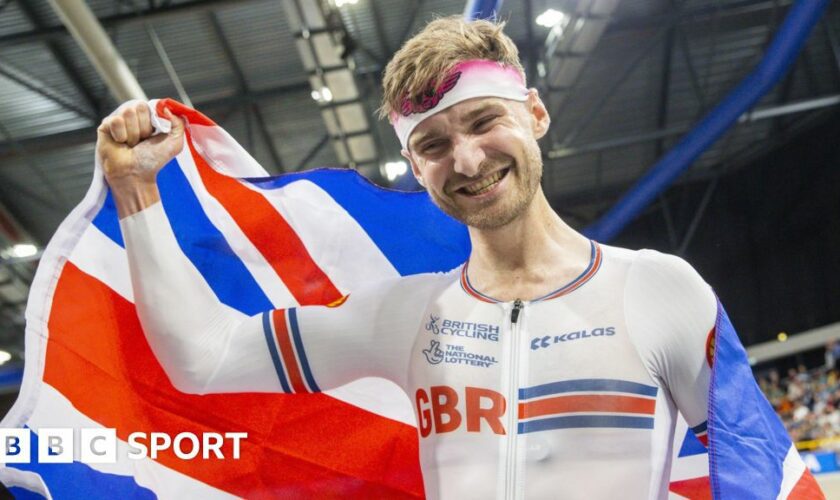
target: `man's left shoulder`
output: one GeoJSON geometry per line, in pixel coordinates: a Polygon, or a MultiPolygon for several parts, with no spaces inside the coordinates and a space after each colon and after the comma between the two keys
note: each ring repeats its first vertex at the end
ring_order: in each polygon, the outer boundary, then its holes
{"type": "Polygon", "coordinates": [[[675,308],[680,310],[699,309],[707,311],[716,309],[716,297],[711,287],[689,263],[681,257],[648,249],[633,251],[634,256],[628,276],[627,285],[627,293],[638,303],[644,303],[661,308],[662,307],[675,308]]]}
{"type": "Polygon", "coordinates": [[[677,278],[681,275],[689,276],[698,274],[686,260],[678,256],[646,248],[637,250],[598,243],[600,248],[606,260],[613,262],[620,263],[633,268],[637,271],[665,273],[677,278]]]}
{"type": "Polygon", "coordinates": [[[706,283],[690,264],[678,256],[646,249],[637,251],[628,275],[625,291],[625,309],[629,322],[652,341],[671,346],[705,341],[716,320],[718,308],[717,298],[710,285],[706,283]]]}

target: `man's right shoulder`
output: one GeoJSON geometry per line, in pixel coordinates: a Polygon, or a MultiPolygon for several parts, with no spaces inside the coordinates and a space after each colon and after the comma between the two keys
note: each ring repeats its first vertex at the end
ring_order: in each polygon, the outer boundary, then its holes
{"type": "Polygon", "coordinates": [[[410,301],[416,304],[429,300],[439,295],[448,287],[458,282],[460,267],[446,272],[438,272],[420,273],[371,281],[354,290],[349,290],[349,297],[364,295],[370,297],[377,296],[386,301],[397,302],[410,301]]]}
{"type": "Polygon", "coordinates": [[[443,272],[433,272],[413,274],[399,277],[392,282],[392,286],[398,289],[415,289],[418,293],[422,291],[427,291],[432,292],[436,290],[440,291],[453,284],[457,284],[460,276],[460,266],[451,270],[443,272]]]}

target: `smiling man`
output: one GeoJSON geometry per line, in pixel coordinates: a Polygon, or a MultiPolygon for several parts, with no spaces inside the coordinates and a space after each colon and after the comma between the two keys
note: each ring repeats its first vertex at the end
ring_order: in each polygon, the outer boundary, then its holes
{"type": "Polygon", "coordinates": [[[154,181],[158,170],[183,147],[183,122],[172,115],[172,133],[154,136],[146,103],[126,103],[100,125],[97,148],[120,215],[138,311],[147,338],[176,387],[185,392],[311,392],[329,389],[366,376],[385,377],[403,388],[415,405],[425,490],[429,498],[667,498],[675,422],[679,411],[705,444],[711,356],[718,305],[713,291],[684,260],[648,250],[632,251],[599,244],[571,229],[551,208],[540,185],[543,166],[538,141],[548,130],[550,118],[536,90],[527,88],[515,46],[497,23],[446,18],[434,21],[402,47],[385,70],[383,114],[390,117],[415,176],[440,208],[468,226],[473,249],[467,262],[450,272],[406,277],[365,290],[354,290],[341,305],[289,308],[244,319],[222,306],[189,260],[180,251],[154,181]]]}

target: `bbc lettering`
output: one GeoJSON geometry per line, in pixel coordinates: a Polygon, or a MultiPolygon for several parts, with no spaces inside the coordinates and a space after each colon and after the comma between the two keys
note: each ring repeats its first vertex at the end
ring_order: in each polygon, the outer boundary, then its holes
{"type": "Polygon", "coordinates": [[[137,460],[148,458],[157,459],[160,453],[169,450],[178,458],[183,460],[206,459],[231,459],[238,460],[240,456],[241,441],[247,438],[247,432],[229,432],[223,433],[207,432],[201,433],[183,432],[175,435],[159,432],[146,433],[142,432],[135,432],[128,435],[127,442],[119,446],[115,429],[103,428],[84,429],[60,428],[39,428],[37,432],[37,450],[32,450],[31,433],[29,429],[0,429],[0,463],[28,463],[36,458],[38,463],[71,463],[75,461],[86,463],[117,463],[118,449],[123,448],[128,459],[137,460]],[[228,457],[224,454],[223,447],[229,441],[231,450],[228,457]]]}

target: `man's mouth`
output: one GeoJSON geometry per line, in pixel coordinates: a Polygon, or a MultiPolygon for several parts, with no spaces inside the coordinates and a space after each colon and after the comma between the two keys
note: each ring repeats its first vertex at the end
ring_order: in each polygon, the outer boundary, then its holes
{"type": "Polygon", "coordinates": [[[471,196],[477,196],[485,193],[491,190],[508,174],[510,167],[508,167],[496,172],[493,174],[477,181],[471,184],[458,189],[458,192],[471,196]]]}

